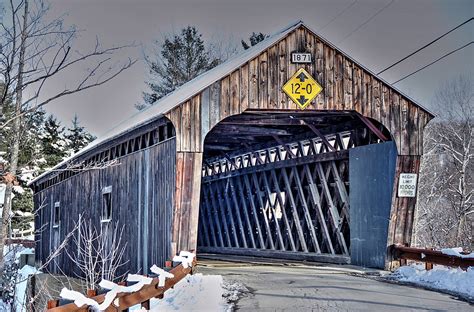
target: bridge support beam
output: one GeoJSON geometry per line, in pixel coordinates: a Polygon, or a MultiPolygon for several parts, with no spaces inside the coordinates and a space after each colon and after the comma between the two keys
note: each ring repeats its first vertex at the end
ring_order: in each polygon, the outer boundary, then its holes
{"type": "Polygon", "coordinates": [[[201,186],[202,158],[202,153],[198,152],[178,152],[176,159],[176,185],[174,203],[174,208],[172,228],[172,255],[182,250],[196,250],[197,242],[197,235],[201,186]]]}
{"type": "MultiPolygon", "coordinates": [[[[412,234],[416,203],[416,197],[398,197],[398,192],[399,178],[401,173],[412,173],[419,174],[420,164],[420,155],[398,155],[397,160],[395,178],[392,196],[392,204],[388,234],[387,245],[400,244],[410,246],[412,234]]],[[[398,262],[393,260],[392,254],[388,253],[388,259],[387,268],[392,269],[398,266],[398,262]]]]}

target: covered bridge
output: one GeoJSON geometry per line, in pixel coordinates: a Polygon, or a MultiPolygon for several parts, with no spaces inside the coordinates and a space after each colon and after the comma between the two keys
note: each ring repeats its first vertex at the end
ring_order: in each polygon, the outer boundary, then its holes
{"type": "MultiPolygon", "coordinates": [[[[423,129],[433,115],[421,106],[382,80],[299,21],[236,57],[201,75],[119,125],[72,157],[37,178],[32,184],[37,215],[35,227],[44,229],[37,236],[36,261],[44,261],[70,231],[79,216],[92,219],[96,226],[109,226],[115,222],[125,226],[126,255],[129,270],[146,272],[153,263],[160,265],[178,250],[195,250],[204,253],[231,254],[356,264],[382,268],[391,265],[386,246],[396,243],[410,244],[416,198],[416,182],[423,142],[423,129]],[[321,86],[321,91],[311,102],[303,96],[292,101],[282,89],[285,85],[290,95],[315,95],[312,89],[321,86]],[[295,90],[310,78],[304,94],[295,90]],[[96,168],[115,159],[116,165],[96,168]],[[302,83],[289,86],[296,78],[302,83]]],[[[67,273],[72,273],[67,255],[61,255],[55,263],[67,273]]]]}

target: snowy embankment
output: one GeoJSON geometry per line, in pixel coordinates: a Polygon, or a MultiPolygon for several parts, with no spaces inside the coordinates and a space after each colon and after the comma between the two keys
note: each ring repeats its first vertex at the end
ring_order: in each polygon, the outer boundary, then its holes
{"type": "MultiPolygon", "coordinates": [[[[236,283],[223,282],[222,276],[218,275],[211,275],[205,276],[201,274],[187,275],[170,289],[165,292],[163,299],[150,299],[150,311],[231,311],[235,303],[239,298],[239,292],[247,291],[245,287],[236,283]]],[[[65,299],[72,300],[78,307],[87,305],[95,311],[102,311],[108,308],[115,300],[119,293],[135,293],[153,281],[153,278],[135,274],[128,274],[127,279],[128,282],[138,282],[130,286],[123,286],[104,279],[99,283],[99,286],[108,290],[105,294],[105,298],[103,302],[99,303],[79,292],[63,288],[59,296],[65,299]]],[[[183,268],[187,268],[194,263],[195,254],[187,251],[181,251],[178,256],[173,257],[173,262],[180,262],[183,268]]],[[[158,286],[163,287],[167,278],[175,278],[173,274],[153,265],[150,269],[153,273],[157,274],[159,279],[158,286]]],[[[130,310],[140,311],[144,310],[139,305],[130,308],[130,310]]]]}
{"type": "MultiPolygon", "coordinates": [[[[188,275],[171,289],[165,292],[163,299],[150,299],[150,311],[232,311],[235,303],[247,290],[244,286],[238,283],[231,283],[223,280],[222,276],[218,275],[205,275],[199,273],[192,275],[188,275]]],[[[139,305],[130,308],[130,311],[140,311],[141,309],[139,305]]]]}
{"type": "Polygon", "coordinates": [[[461,253],[463,252],[463,248],[459,247],[455,247],[457,248],[451,248],[441,249],[441,252],[444,254],[458,257],[463,258],[474,258],[474,252],[467,254],[461,253]]]}
{"type": "MultiPolygon", "coordinates": [[[[27,265],[23,266],[23,268],[17,270],[20,260],[20,256],[25,253],[33,253],[34,249],[30,248],[26,248],[21,245],[12,244],[10,245],[5,245],[3,252],[6,267],[10,270],[14,269],[14,271],[10,271],[10,274],[4,275],[3,278],[8,278],[12,282],[5,283],[4,286],[10,289],[1,289],[4,291],[3,295],[8,297],[12,296],[16,312],[20,312],[27,311],[25,299],[26,293],[26,289],[29,275],[39,272],[34,267],[27,265]],[[5,292],[11,293],[8,296],[5,292]]],[[[0,297],[0,311],[10,311],[10,304],[8,303],[9,299],[5,303],[0,297]]],[[[3,274],[8,272],[1,272],[3,274]]]]}
{"type": "Polygon", "coordinates": [[[392,278],[403,282],[407,282],[430,288],[455,293],[474,300],[474,267],[471,267],[464,271],[458,268],[447,268],[449,267],[435,265],[432,270],[425,270],[424,265],[420,264],[414,264],[401,267],[389,276],[392,278]]]}
{"type": "Polygon", "coordinates": [[[25,312],[30,310],[26,301],[26,293],[27,289],[28,277],[39,272],[36,268],[26,265],[18,271],[17,282],[15,292],[15,312],[21,312],[25,311],[25,312]]]}

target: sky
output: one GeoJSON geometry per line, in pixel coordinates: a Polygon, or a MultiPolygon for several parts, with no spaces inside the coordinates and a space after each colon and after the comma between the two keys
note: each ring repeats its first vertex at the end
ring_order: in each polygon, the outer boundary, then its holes
{"type": "MultiPolygon", "coordinates": [[[[474,0],[328,0],[322,1],[308,0],[143,0],[50,0],[51,16],[64,14],[65,24],[74,25],[83,30],[76,43],[78,49],[89,49],[97,37],[105,46],[135,43],[137,47],[123,50],[119,56],[137,58],[138,62],[116,79],[105,85],[61,99],[47,106],[46,110],[56,116],[67,125],[75,114],[89,131],[99,136],[137,111],[134,105],[142,100],[142,92],[147,90],[145,82],[148,78],[148,72],[142,59],[144,49],[149,49],[154,41],[179,30],[188,25],[195,25],[206,40],[220,40],[237,44],[243,39],[247,39],[252,32],[274,33],[291,23],[300,20],[370,70],[376,72],[388,66],[461,23],[474,16],[474,0]]],[[[397,88],[429,109],[435,93],[446,82],[461,74],[472,75],[474,71],[474,44],[452,55],[397,84],[397,88]]],[[[466,25],[394,68],[382,74],[382,78],[391,83],[474,39],[474,20],[466,25]]],[[[75,78],[73,72],[60,78],[64,84],[75,78]]]]}

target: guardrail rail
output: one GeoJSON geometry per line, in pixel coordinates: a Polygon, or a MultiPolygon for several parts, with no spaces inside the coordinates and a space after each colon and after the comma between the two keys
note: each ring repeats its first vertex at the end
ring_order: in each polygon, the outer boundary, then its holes
{"type": "MultiPolygon", "coordinates": [[[[177,265],[168,272],[173,274],[174,278],[167,278],[163,287],[159,287],[159,278],[154,278],[150,284],[143,286],[139,291],[128,293],[118,293],[116,297],[110,305],[104,311],[109,312],[126,310],[135,305],[139,304],[144,308],[148,310],[150,309],[150,299],[155,298],[162,299],[165,292],[176,284],[189,274],[192,274],[196,263],[196,259],[195,257],[191,265],[186,268],[181,264],[177,265]]],[[[60,300],[49,300],[46,311],[49,312],[85,312],[89,311],[89,306],[86,305],[79,307],[74,303],[71,303],[60,305],[60,300]]],[[[105,294],[101,294],[90,298],[101,304],[105,298],[105,294]]]]}
{"type": "Polygon", "coordinates": [[[406,265],[408,260],[413,260],[425,263],[425,268],[428,270],[432,269],[434,264],[442,265],[452,267],[459,267],[464,270],[470,267],[474,267],[474,258],[461,257],[453,255],[449,255],[445,254],[440,251],[436,250],[408,247],[400,245],[393,245],[391,251],[394,258],[399,260],[401,266],[406,265]]]}

